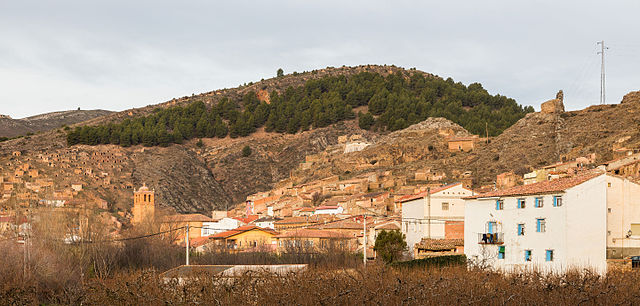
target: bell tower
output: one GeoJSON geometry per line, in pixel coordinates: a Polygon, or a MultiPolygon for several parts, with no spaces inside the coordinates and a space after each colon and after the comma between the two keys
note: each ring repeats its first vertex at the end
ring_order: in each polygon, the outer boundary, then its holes
{"type": "Polygon", "coordinates": [[[132,220],[132,224],[139,224],[147,220],[152,220],[154,216],[155,210],[155,191],[149,189],[145,184],[136,191],[134,191],[134,203],[132,211],[133,216],[132,220]]]}

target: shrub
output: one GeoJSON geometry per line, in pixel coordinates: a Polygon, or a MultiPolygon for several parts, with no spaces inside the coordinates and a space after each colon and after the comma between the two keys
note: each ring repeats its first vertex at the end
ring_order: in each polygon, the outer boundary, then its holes
{"type": "Polygon", "coordinates": [[[249,157],[252,153],[252,149],[248,145],[246,146],[242,149],[242,156],[245,157],[249,157]]]}

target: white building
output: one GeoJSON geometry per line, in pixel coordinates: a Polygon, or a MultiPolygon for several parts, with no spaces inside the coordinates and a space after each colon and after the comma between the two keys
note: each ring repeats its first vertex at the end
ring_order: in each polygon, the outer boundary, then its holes
{"type": "Polygon", "coordinates": [[[473,191],[463,186],[462,183],[458,183],[432,189],[415,195],[411,195],[403,197],[398,200],[402,205],[402,231],[406,236],[406,240],[409,250],[413,250],[415,244],[420,242],[424,238],[440,239],[451,238],[462,238],[462,233],[458,233],[458,237],[454,237],[456,233],[451,233],[447,234],[447,224],[464,221],[465,211],[465,197],[473,196],[473,191]]]}
{"type": "Polygon", "coordinates": [[[214,222],[203,222],[201,232],[201,236],[204,237],[231,230],[239,227],[245,224],[244,223],[236,219],[226,217],[214,222]]]}
{"type": "Polygon", "coordinates": [[[597,171],[590,171],[571,177],[514,187],[471,197],[465,203],[464,251],[467,256],[473,262],[506,271],[533,269],[549,272],[564,272],[570,269],[591,269],[599,273],[607,272],[607,259],[620,258],[640,254],[640,185],[624,178],[597,171]]]}
{"type": "Polygon", "coordinates": [[[338,214],[342,214],[342,213],[344,209],[340,206],[330,206],[324,205],[326,206],[320,206],[315,208],[314,214],[328,214],[333,215],[338,214]]]}
{"type": "Polygon", "coordinates": [[[252,223],[261,228],[266,228],[275,229],[274,223],[277,221],[282,220],[281,218],[269,216],[268,216],[257,219],[252,223]]]}

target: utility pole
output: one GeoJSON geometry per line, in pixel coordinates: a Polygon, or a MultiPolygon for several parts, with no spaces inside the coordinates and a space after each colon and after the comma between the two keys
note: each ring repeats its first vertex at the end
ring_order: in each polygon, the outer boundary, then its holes
{"type": "Polygon", "coordinates": [[[605,94],[605,50],[610,48],[605,46],[605,44],[604,40],[597,42],[597,44],[602,46],[601,47],[601,51],[600,51],[596,53],[601,55],[601,75],[600,94],[600,103],[601,105],[606,103],[605,94]]]}
{"type": "Polygon", "coordinates": [[[364,267],[366,267],[367,261],[367,238],[366,223],[366,219],[367,215],[365,214],[363,214],[363,220],[364,218],[363,227],[363,259],[364,267]]]}
{"type": "Polygon", "coordinates": [[[187,224],[186,229],[185,241],[186,253],[186,264],[188,267],[189,263],[189,224],[187,224]]]}
{"type": "Polygon", "coordinates": [[[427,215],[428,213],[427,220],[428,224],[427,235],[430,240],[431,238],[431,208],[430,187],[427,187],[427,202],[428,210],[427,215]]]}

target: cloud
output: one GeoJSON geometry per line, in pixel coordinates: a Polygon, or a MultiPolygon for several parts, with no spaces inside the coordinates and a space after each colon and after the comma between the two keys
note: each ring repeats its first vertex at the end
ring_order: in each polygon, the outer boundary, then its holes
{"type": "Polygon", "coordinates": [[[119,110],[158,103],[176,97],[228,87],[273,76],[280,66],[287,72],[309,70],[332,66],[367,64],[394,64],[408,68],[412,67],[467,83],[480,82],[491,92],[509,96],[524,104],[538,106],[540,102],[552,98],[557,90],[564,89],[568,109],[578,109],[597,102],[599,93],[599,63],[595,42],[604,38],[611,46],[607,58],[608,102],[618,102],[627,91],[637,90],[640,46],[634,39],[640,36],[640,22],[635,16],[640,4],[628,1],[599,2],[591,1],[536,1],[524,2],[502,1],[426,1],[329,1],[315,2],[283,1],[186,2],[158,1],[114,1],[98,3],[75,0],[48,2],[17,1],[0,3],[0,79],[4,87],[0,91],[0,113],[21,117],[52,110],[73,109],[77,107],[119,110]]]}

